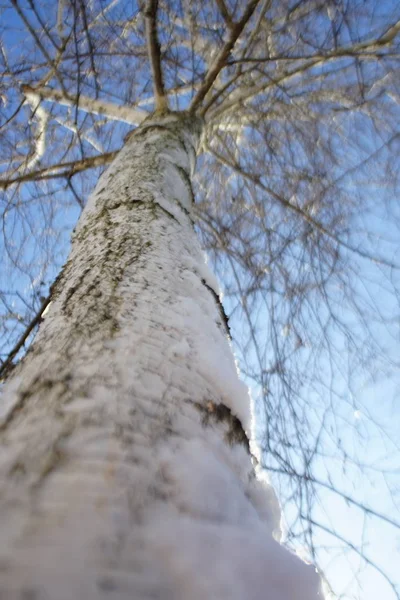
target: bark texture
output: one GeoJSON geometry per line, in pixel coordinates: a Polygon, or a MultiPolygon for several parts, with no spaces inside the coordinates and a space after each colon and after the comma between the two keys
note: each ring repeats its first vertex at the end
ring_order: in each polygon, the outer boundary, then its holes
{"type": "Polygon", "coordinates": [[[153,598],[168,600],[232,599],[315,600],[320,585],[314,571],[284,550],[271,536],[279,526],[279,507],[272,489],[255,480],[243,430],[250,431],[249,400],[245,387],[239,381],[217,298],[216,284],[206,265],[191,220],[192,191],[191,180],[201,123],[192,117],[171,115],[146,121],[133,134],[106,173],[100,179],[76,229],[70,256],[53,289],[51,305],[32,349],[15,372],[0,406],[0,599],[61,600],[109,598],[139,600],[153,598]]]}

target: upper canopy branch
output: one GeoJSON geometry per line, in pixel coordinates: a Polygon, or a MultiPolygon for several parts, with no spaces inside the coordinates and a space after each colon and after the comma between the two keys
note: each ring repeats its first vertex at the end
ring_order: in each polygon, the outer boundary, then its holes
{"type": "Polygon", "coordinates": [[[225,22],[229,28],[233,27],[234,23],[232,18],[225,3],[225,0],[216,0],[217,5],[222,16],[223,17],[225,22]]]}
{"type": "Polygon", "coordinates": [[[258,63],[280,61],[317,60],[321,62],[334,59],[350,57],[369,58],[382,58],[386,55],[380,52],[386,47],[390,46],[393,42],[397,34],[400,33],[400,21],[387,30],[383,35],[376,39],[369,40],[348,46],[338,47],[333,50],[325,52],[319,52],[315,54],[300,56],[302,55],[282,55],[259,57],[243,57],[229,61],[229,65],[244,63],[258,63]]]}
{"type": "Polygon", "coordinates": [[[338,236],[328,228],[318,221],[296,204],[288,200],[261,181],[261,176],[256,176],[247,172],[238,165],[233,162],[219,153],[206,142],[205,143],[206,149],[222,164],[230,168],[244,178],[249,181],[272,197],[277,202],[290,211],[295,213],[323,235],[335,242],[340,246],[361,257],[372,261],[377,264],[384,265],[392,269],[400,269],[400,263],[388,260],[382,257],[374,256],[368,252],[359,247],[354,246],[338,236]]]}
{"type": "Polygon", "coordinates": [[[158,0],[148,0],[145,12],[144,12],[146,24],[146,34],[148,53],[152,71],[155,102],[155,107],[157,112],[165,112],[168,108],[168,103],[164,85],[161,63],[161,52],[157,32],[157,20],[158,0]]]}
{"type": "Polygon", "coordinates": [[[237,40],[253,14],[260,0],[251,0],[248,5],[240,21],[233,25],[228,39],[218,54],[213,64],[209,69],[202,84],[193,99],[190,106],[190,110],[195,110],[203,100],[221,71],[226,64],[229,56],[237,40]]]}

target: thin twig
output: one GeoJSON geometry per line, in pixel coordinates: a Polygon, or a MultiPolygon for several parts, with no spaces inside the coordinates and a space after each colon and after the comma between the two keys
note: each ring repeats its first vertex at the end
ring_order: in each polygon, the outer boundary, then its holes
{"type": "Polygon", "coordinates": [[[367,564],[373,568],[384,578],[391,588],[395,595],[397,600],[400,600],[400,595],[394,582],[390,578],[385,571],[381,568],[361,550],[351,542],[343,536],[320,523],[312,519],[306,515],[300,515],[302,519],[306,520],[309,524],[320,529],[321,530],[330,535],[349,547],[353,551],[367,564]]]}

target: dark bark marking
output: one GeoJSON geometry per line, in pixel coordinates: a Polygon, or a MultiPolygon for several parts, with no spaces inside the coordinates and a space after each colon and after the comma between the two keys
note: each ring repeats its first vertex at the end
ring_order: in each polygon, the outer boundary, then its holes
{"type": "MultiPolygon", "coordinates": [[[[183,180],[185,186],[188,190],[190,195],[192,205],[193,204],[195,203],[195,199],[191,182],[191,179],[189,175],[184,168],[181,167],[175,164],[174,166],[182,180],[183,180]]],[[[187,209],[185,209],[182,205],[183,211],[184,209],[186,213],[188,213],[187,209]]]]}
{"type": "Polygon", "coordinates": [[[211,420],[217,423],[223,423],[228,426],[225,435],[225,439],[229,445],[240,444],[244,445],[248,453],[250,454],[249,440],[238,417],[233,414],[230,408],[223,404],[216,404],[211,401],[209,401],[204,404],[195,403],[196,408],[202,413],[203,417],[202,422],[204,426],[208,426],[211,420]]]}
{"type": "Polygon", "coordinates": [[[100,579],[99,579],[97,583],[98,588],[103,592],[107,593],[114,592],[117,590],[117,585],[114,579],[113,579],[109,577],[104,577],[100,579]]]}
{"type": "Polygon", "coordinates": [[[201,279],[201,283],[210,291],[216,303],[223,323],[225,327],[226,332],[230,340],[232,339],[231,332],[229,324],[229,319],[225,311],[222,303],[219,297],[216,293],[214,289],[206,283],[205,279],[201,279]]]}
{"type": "Polygon", "coordinates": [[[33,380],[28,389],[25,389],[18,392],[18,398],[12,407],[6,418],[0,426],[0,431],[4,431],[14,419],[24,408],[31,397],[39,393],[43,390],[50,390],[54,385],[62,384],[64,388],[60,396],[66,393],[69,388],[69,383],[71,376],[68,373],[61,378],[56,380],[48,379],[44,379],[42,380],[40,375],[33,380]]]}

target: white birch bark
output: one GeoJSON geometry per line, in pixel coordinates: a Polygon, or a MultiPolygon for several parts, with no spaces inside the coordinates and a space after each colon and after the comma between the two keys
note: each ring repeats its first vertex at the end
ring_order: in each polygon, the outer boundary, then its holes
{"type": "Polygon", "coordinates": [[[75,98],[66,94],[62,91],[44,86],[34,89],[26,85],[21,87],[27,97],[29,95],[35,96],[45,101],[56,102],[61,105],[71,107],[78,105],[79,109],[94,114],[101,115],[106,114],[108,119],[121,121],[135,125],[140,123],[149,115],[146,111],[128,106],[120,105],[82,95],[79,95],[79,98],[75,98]]]}
{"type": "Polygon", "coordinates": [[[51,306],[33,346],[14,375],[0,403],[0,598],[41,600],[142,599],[184,600],[225,599],[316,600],[320,583],[313,569],[282,548],[271,535],[279,526],[279,508],[272,489],[255,480],[243,430],[249,431],[249,399],[245,387],[239,382],[220,308],[190,217],[192,198],[191,179],[200,125],[194,118],[170,116],[146,121],[132,136],[98,184],[75,230],[71,254],[53,289],[51,306]]]}

